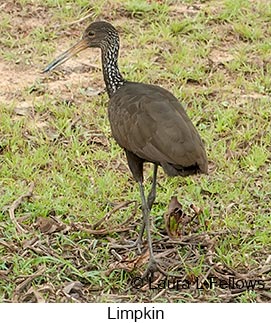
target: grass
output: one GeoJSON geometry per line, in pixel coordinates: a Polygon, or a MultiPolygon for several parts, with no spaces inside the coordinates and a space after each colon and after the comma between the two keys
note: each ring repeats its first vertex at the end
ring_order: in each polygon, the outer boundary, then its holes
{"type": "MultiPolygon", "coordinates": [[[[167,290],[157,298],[154,291],[138,291],[131,288],[131,280],[140,274],[140,267],[131,271],[118,269],[107,272],[116,262],[110,251],[110,242],[128,238],[127,233],[115,233],[99,236],[71,228],[73,222],[91,226],[122,202],[140,200],[139,193],[128,169],[124,154],[111,136],[107,113],[107,94],[91,95],[91,89],[103,90],[99,51],[90,50],[59,68],[57,73],[46,76],[40,74],[40,70],[58,54],[76,41],[91,20],[102,19],[112,22],[120,31],[121,40],[120,67],[125,77],[131,80],[158,84],[170,90],[182,101],[205,142],[210,166],[210,174],[206,176],[168,179],[160,170],[157,198],[153,211],[155,227],[154,239],[159,240],[165,228],[163,217],[172,195],[177,195],[185,212],[189,213],[191,202],[203,210],[198,219],[197,234],[206,233],[212,237],[213,232],[228,232],[214,237],[212,250],[214,262],[246,276],[254,272],[254,279],[264,279],[270,284],[270,270],[264,275],[260,273],[271,251],[270,218],[271,175],[270,58],[271,30],[270,26],[271,8],[267,1],[224,0],[200,1],[166,1],[162,3],[151,1],[76,1],[72,6],[68,0],[47,0],[41,1],[21,0],[16,2],[8,1],[2,8],[3,17],[0,23],[0,67],[2,76],[0,94],[0,222],[0,302],[22,301],[37,301],[37,292],[43,300],[51,302],[84,301],[92,302],[125,301],[168,301],[253,302],[270,301],[270,294],[261,295],[261,290],[245,291],[223,298],[221,291],[217,289],[200,294],[167,290]],[[27,192],[32,181],[35,189],[31,198],[23,200],[15,212],[16,219],[28,230],[19,234],[9,216],[8,209],[16,199],[27,192]],[[51,218],[64,222],[67,229],[45,233],[36,225],[39,218],[51,218]],[[77,287],[74,298],[66,293],[64,286],[78,280],[84,287],[77,287]],[[72,23],[89,14],[89,20],[72,23]],[[30,277],[30,282],[23,287],[19,285],[30,277]]],[[[189,258],[190,247],[178,248],[177,253],[182,256],[185,273],[190,276],[203,277],[210,266],[207,261],[209,249],[200,241],[196,249],[200,258],[194,264],[189,258]]],[[[122,223],[133,213],[134,203],[113,213],[109,221],[109,229],[122,223]]],[[[151,169],[146,167],[146,187],[150,188],[151,169]]],[[[133,228],[129,238],[135,239],[136,235],[133,228]]],[[[140,207],[135,218],[140,219],[140,207]]]]}

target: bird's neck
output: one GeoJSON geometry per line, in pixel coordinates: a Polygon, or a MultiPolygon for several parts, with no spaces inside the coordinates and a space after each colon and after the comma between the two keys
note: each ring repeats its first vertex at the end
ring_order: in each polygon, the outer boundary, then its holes
{"type": "Polygon", "coordinates": [[[106,89],[109,96],[110,98],[125,82],[125,81],[121,74],[120,74],[118,66],[118,58],[119,46],[117,43],[105,49],[102,49],[102,64],[105,86],[106,84],[106,89]]]}

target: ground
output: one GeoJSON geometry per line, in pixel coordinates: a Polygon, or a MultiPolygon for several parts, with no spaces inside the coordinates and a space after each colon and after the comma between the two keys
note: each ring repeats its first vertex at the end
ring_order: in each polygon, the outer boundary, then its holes
{"type": "MultiPolygon", "coordinates": [[[[270,105],[271,83],[271,6],[269,0],[157,1],[130,0],[104,1],[81,0],[74,2],[63,0],[9,0],[0,2],[1,15],[0,30],[0,233],[0,302],[271,302],[271,222],[270,218],[271,178],[271,122],[270,105]],[[169,278],[157,273],[148,281],[140,279],[149,259],[145,239],[141,255],[134,250],[119,250],[113,246],[136,238],[141,217],[138,188],[130,174],[124,154],[111,136],[107,113],[108,97],[104,90],[99,50],[89,49],[59,67],[53,73],[41,74],[42,69],[59,54],[77,41],[88,24],[95,20],[108,20],[119,30],[121,41],[120,68],[126,79],[156,84],[171,91],[184,105],[205,143],[209,162],[209,175],[169,179],[159,170],[157,199],[152,211],[152,231],[155,255],[160,259],[162,267],[170,273],[169,278]]],[[[151,170],[148,164],[145,168],[146,188],[150,188],[151,170]]]]}

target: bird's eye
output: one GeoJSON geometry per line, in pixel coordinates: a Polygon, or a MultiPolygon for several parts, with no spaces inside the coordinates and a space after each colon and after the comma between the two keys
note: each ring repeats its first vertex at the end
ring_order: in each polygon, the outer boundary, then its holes
{"type": "Polygon", "coordinates": [[[89,31],[88,34],[89,37],[94,37],[95,35],[96,34],[92,31],[89,31]]]}

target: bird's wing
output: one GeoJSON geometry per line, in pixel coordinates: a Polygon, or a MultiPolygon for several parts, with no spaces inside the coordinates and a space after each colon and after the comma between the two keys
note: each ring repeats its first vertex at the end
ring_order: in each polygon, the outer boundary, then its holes
{"type": "Polygon", "coordinates": [[[195,128],[184,110],[175,97],[171,96],[161,96],[161,94],[156,97],[147,95],[137,96],[130,96],[118,102],[112,102],[109,109],[109,117],[113,136],[120,146],[132,152],[141,158],[147,161],[158,162],[165,162],[186,167],[199,163],[203,150],[205,155],[204,147],[201,140],[195,128]]]}

